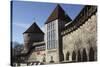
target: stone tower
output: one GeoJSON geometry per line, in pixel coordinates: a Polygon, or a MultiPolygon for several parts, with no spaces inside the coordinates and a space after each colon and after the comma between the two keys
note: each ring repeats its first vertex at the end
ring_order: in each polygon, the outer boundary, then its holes
{"type": "Polygon", "coordinates": [[[63,61],[63,56],[62,49],[63,45],[62,47],[62,40],[61,33],[62,29],[66,26],[64,25],[68,23],[72,20],[71,19],[66,13],[65,15],[65,11],[64,11],[62,7],[61,9],[61,7],[58,3],[56,7],[48,18],[46,22],[45,23],[45,30],[46,28],[45,32],[45,36],[46,50],[46,62],[49,63],[60,63],[58,62],[63,61]]]}
{"type": "Polygon", "coordinates": [[[42,31],[35,22],[23,33],[24,37],[24,45],[25,45],[24,49],[27,53],[28,52],[34,42],[39,42],[44,40],[44,33],[42,31]]]}

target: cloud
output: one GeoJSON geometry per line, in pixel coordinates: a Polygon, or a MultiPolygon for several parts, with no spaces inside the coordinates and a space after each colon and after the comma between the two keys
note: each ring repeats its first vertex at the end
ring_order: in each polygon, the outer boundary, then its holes
{"type": "MultiPolygon", "coordinates": [[[[25,23],[21,23],[15,22],[17,23],[13,23],[13,25],[26,29],[27,29],[33,24],[25,23]]],[[[40,26],[40,28],[44,33],[45,31],[45,26],[40,26]]]]}
{"type": "Polygon", "coordinates": [[[27,29],[30,25],[31,24],[23,23],[13,23],[13,25],[15,25],[19,27],[27,29]]]}
{"type": "Polygon", "coordinates": [[[45,31],[45,27],[43,26],[42,25],[41,29],[44,33],[45,31]]]}

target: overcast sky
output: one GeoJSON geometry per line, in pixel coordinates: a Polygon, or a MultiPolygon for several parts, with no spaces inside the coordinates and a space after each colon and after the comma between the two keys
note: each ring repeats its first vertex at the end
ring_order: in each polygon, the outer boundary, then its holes
{"type": "MultiPolygon", "coordinates": [[[[13,1],[12,16],[12,40],[20,43],[23,43],[23,35],[22,33],[35,21],[42,30],[44,31],[44,24],[49,16],[56,6],[58,4],[52,3],[47,3],[33,2],[18,1],[13,1]]],[[[83,5],[79,5],[65,4],[60,4],[63,9],[65,10],[66,14],[70,15],[69,16],[72,20],[75,19],[75,18],[79,13],[84,6],[83,5]]]]}

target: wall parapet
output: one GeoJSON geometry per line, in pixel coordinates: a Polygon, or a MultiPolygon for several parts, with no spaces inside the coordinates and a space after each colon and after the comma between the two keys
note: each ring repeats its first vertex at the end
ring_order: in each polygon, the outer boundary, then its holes
{"type": "Polygon", "coordinates": [[[79,29],[81,25],[82,26],[88,19],[89,18],[94,14],[97,12],[97,6],[86,5],[85,7],[84,5],[84,7],[77,16],[70,24],[65,27],[61,33],[62,36],[66,36],[65,35],[70,33],[78,29],[78,27],[79,29]]]}

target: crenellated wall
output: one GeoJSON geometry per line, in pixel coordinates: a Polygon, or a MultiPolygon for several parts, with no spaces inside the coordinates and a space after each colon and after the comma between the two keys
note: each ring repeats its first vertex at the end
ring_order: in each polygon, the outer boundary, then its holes
{"type": "Polygon", "coordinates": [[[69,34],[74,31],[76,30],[86,22],[91,16],[97,12],[97,6],[86,5],[85,7],[84,5],[84,7],[77,16],[70,24],[66,25],[62,32],[61,31],[62,36],[69,34]]]}
{"type": "MultiPolygon", "coordinates": [[[[97,42],[96,44],[97,40],[97,22],[96,24],[97,20],[97,14],[93,14],[92,16],[91,14],[91,18],[90,16],[86,22],[85,20],[85,23],[76,30],[75,30],[69,34],[68,34],[64,36],[63,36],[62,40],[63,38],[62,42],[63,40],[63,49],[64,57],[64,61],[70,61],[74,60],[75,61],[79,61],[79,58],[78,60],[79,57],[79,53],[81,58],[80,61],[88,61],[89,59],[89,54],[94,55],[94,57],[91,57],[95,59],[92,59],[93,60],[97,60],[97,42]],[[76,57],[76,59],[72,59],[72,56],[76,57]],[[75,54],[72,54],[74,50],[75,54]],[[69,53],[69,57],[66,56],[68,56],[67,53],[69,53]]],[[[90,60],[91,61],[91,59],[90,60]]]]}

